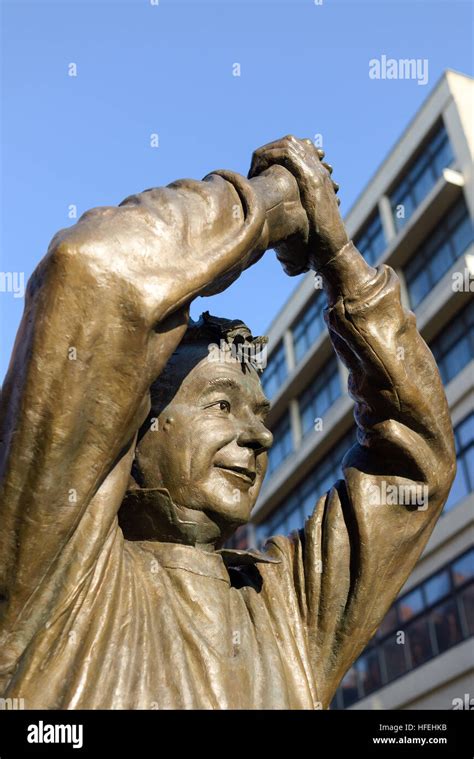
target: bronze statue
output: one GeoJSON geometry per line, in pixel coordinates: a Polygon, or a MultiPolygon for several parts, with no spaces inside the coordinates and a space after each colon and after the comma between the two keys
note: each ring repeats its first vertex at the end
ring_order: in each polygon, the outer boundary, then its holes
{"type": "Polygon", "coordinates": [[[414,316],[401,307],[397,277],[389,267],[369,267],[346,236],[328,166],[310,141],[287,137],[255,151],[249,179],[221,170],[200,181],[184,180],[128,198],[119,206],[89,210],[74,226],[58,233],[29,281],[24,315],[3,389],[1,415],[0,584],[0,696],[24,699],[26,708],[326,709],[342,677],[373,635],[424,548],[447,497],[455,469],[453,439],[446,401],[434,359],[417,331],[414,316]],[[189,323],[189,306],[194,297],[221,292],[269,248],[275,248],[286,272],[293,275],[312,269],[321,275],[329,302],[326,320],[335,349],[350,370],[349,388],[354,400],[359,442],[344,457],[344,478],[319,499],[303,531],[270,539],[264,552],[227,550],[222,546],[236,528],[248,520],[261,486],[272,436],[264,422],[268,407],[254,363],[231,348],[256,345],[244,324],[204,315],[198,323],[189,323]],[[388,488],[401,494],[422,488],[428,499],[373,499],[388,488]]]}

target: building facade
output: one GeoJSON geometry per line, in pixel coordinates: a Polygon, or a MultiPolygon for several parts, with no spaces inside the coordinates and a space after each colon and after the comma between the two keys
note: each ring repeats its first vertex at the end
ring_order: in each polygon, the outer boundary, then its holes
{"type": "MultiPolygon", "coordinates": [[[[473,104],[474,81],[465,76],[447,70],[346,217],[347,232],[370,264],[388,263],[399,274],[405,305],[415,312],[419,330],[435,355],[446,390],[456,439],[458,471],[450,497],[426,549],[372,642],[345,676],[331,708],[371,709],[474,708],[474,393],[474,247],[472,227],[474,212],[473,160],[474,145],[473,104]]],[[[347,372],[334,354],[323,319],[325,296],[310,272],[274,320],[269,330],[268,361],[262,381],[273,406],[268,420],[275,439],[269,458],[269,472],[253,515],[253,525],[242,539],[260,546],[268,536],[301,528],[319,497],[341,476],[340,461],[355,437],[352,402],[346,391],[347,372]]]]}

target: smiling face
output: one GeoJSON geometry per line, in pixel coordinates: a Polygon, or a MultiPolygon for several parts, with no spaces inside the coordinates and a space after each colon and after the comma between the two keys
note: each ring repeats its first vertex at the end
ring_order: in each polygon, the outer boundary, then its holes
{"type": "Polygon", "coordinates": [[[176,505],[199,511],[218,526],[221,534],[231,532],[238,526],[247,522],[260,490],[267,466],[267,452],[272,442],[272,435],[264,423],[270,404],[263,393],[259,377],[254,368],[247,364],[244,371],[241,363],[228,355],[221,361],[213,359],[205,346],[181,349],[179,359],[181,379],[177,392],[161,411],[140,442],[136,455],[144,487],[165,487],[176,505]]]}

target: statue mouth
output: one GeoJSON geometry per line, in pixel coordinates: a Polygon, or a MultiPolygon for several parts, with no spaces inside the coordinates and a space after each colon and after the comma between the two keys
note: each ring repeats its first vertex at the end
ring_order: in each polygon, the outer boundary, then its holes
{"type": "Polygon", "coordinates": [[[229,474],[250,484],[254,484],[256,477],[256,472],[248,468],[236,465],[228,465],[216,464],[215,466],[220,469],[229,474]]]}

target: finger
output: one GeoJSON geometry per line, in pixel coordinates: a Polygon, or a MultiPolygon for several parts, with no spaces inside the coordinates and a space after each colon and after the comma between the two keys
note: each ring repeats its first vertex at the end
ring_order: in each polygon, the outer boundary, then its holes
{"type": "Polygon", "coordinates": [[[302,146],[307,146],[311,147],[312,151],[317,155],[319,160],[321,161],[325,154],[323,150],[317,148],[313,141],[309,138],[303,138],[303,139],[299,141],[304,145],[302,146]]]}
{"type": "Polygon", "coordinates": [[[296,153],[303,158],[307,158],[307,147],[310,146],[315,153],[317,152],[315,147],[311,140],[307,138],[303,139],[299,139],[292,135],[288,135],[273,142],[267,144],[255,150],[252,157],[252,162],[258,163],[261,157],[273,150],[284,150],[296,153]]]}
{"type": "Polygon", "coordinates": [[[296,139],[291,136],[287,136],[287,137],[277,140],[260,147],[253,152],[249,174],[249,178],[265,170],[268,166],[268,156],[272,154],[274,155],[274,151],[290,150],[295,144],[296,139]]]}
{"type": "Polygon", "coordinates": [[[265,152],[260,153],[257,151],[253,154],[252,161],[248,176],[250,178],[258,175],[273,165],[278,164],[283,166],[294,173],[297,169],[303,170],[304,162],[298,151],[295,147],[285,143],[283,147],[266,149],[265,152]]]}
{"type": "Polygon", "coordinates": [[[300,142],[297,138],[292,135],[286,135],[286,136],[277,140],[268,143],[258,148],[254,151],[254,155],[258,155],[268,151],[269,150],[282,148],[291,145],[297,146],[300,142]]]}
{"type": "Polygon", "coordinates": [[[300,138],[302,139],[297,139],[297,143],[304,147],[308,146],[317,154],[320,159],[320,153],[322,152],[322,153],[324,157],[324,152],[317,148],[313,140],[309,138],[300,138]]]}

